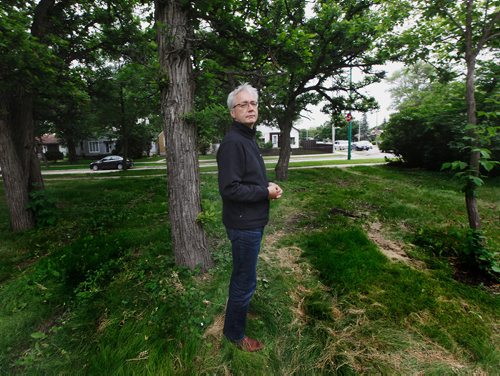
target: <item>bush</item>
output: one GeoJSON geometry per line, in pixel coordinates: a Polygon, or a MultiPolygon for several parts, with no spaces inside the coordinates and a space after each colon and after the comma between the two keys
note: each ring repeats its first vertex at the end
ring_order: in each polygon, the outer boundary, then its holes
{"type": "Polygon", "coordinates": [[[394,114],[384,128],[382,142],[380,146],[381,150],[390,151],[399,156],[409,167],[421,167],[434,170],[440,169],[443,163],[456,160],[463,160],[467,157],[460,149],[459,145],[464,135],[464,130],[466,123],[466,112],[463,85],[459,83],[444,85],[434,85],[430,89],[419,93],[418,98],[414,98],[401,105],[398,113],[394,114]]]}
{"type": "Polygon", "coordinates": [[[269,150],[273,148],[273,143],[271,142],[267,142],[263,144],[262,149],[267,150],[269,150]]]}
{"type": "Polygon", "coordinates": [[[487,249],[485,245],[486,241],[481,231],[449,229],[422,228],[417,231],[413,240],[413,243],[423,249],[437,256],[451,257],[455,258],[458,262],[456,266],[463,270],[486,279],[490,279],[498,281],[500,277],[500,270],[498,262],[498,254],[487,249]]]}
{"type": "Polygon", "coordinates": [[[30,200],[27,207],[33,211],[36,221],[37,225],[46,226],[55,224],[57,220],[55,199],[45,190],[41,189],[32,191],[29,196],[30,200]]]}
{"type": "Polygon", "coordinates": [[[51,161],[55,161],[64,159],[64,155],[62,152],[58,151],[46,151],[48,152],[44,153],[46,160],[51,161]]]}
{"type": "MultiPolygon", "coordinates": [[[[392,115],[389,121],[385,126],[382,136],[381,150],[395,152],[409,167],[421,167],[431,169],[439,169],[443,163],[455,161],[468,161],[470,154],[470,135],[465,133],[467,124],[467,114],[465,94],[465,84],[462,82],[430,83],[426,88],[414,91],[403,100],[398,106],[398,112],[392,115]]],[[[500,160],[500,136],[498,130],[498,105],[500,101],[497,85],[498,67],[493,63],[491,67],[484,67],[478,70],[476,97],[478,120],[477,129],[476,146],[482,149],[488,149],[491,156],[490,160],[500,160]]],[[[498,168],[487,173],[491,175],[499,172],[498,168]]]]}

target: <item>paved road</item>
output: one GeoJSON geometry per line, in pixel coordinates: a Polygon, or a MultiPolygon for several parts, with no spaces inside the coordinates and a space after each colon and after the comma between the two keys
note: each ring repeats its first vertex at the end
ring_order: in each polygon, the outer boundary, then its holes
{"type": "MultiPolygon", "coordinates": [[[[301,155],[291,156],[290,162],[304,162],[337,160],[347,160],[347,151],[335,151],[335,154],[321,154],[301,155]]],[[[368,151],[351,151],[351,160],[384,158],[385,157],[395,157],[391,154],[383,153],[375,146],[374,148],[368,151]]],[[[111,172],[116,172],[116,170],[105,170],[93,171],[89,169],[70,169],[66,170],[46,170],[42,171],[42,175],[69,174],[103,174],[111,172]]],[[[141,162],[136,163],[132,170],[165,170],[166,166],[165,160],[159,160],[156,165],[151,165],[150,161],[147,165],[142,165],[141,162]]],[[[205,167],[216,166],[216,162],[213,160],[200,160],[200,167],[205,167]]],[[[265,163],[275,163],[278,161],[278,157],[265,157],[265,163]]],[[[350,165],[333,165],[329,167],[345,167],[350,165]]],[[[325,168],[329,166],[321,166],[325,168]]]]}

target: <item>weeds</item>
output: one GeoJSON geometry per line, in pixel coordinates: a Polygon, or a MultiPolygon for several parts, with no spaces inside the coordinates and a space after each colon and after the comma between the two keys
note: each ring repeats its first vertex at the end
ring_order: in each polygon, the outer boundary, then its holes
{"type": "MultiPolygon", "coordinates": [[[[205,276],[175,266],[170,244],[164,177],[125,178],[105,180],[47,181],[47,192],[56,198],[57,222],[23,234],[9,234],[6,211],[0,211],[0,333],[0,368],[4,374],[129,374],[147,375],[170,374],[201,375],[244,374],[270,375],[331,374],[453,374],[494,373],[499,360],[497,330],[499,298],[480,286],[470,286],[456,281],[444,257],[457,255],[468,238],[461,225],[465,217],[455,182],[443,175],[412,170],[360,167],[354,169],[291,171],[289,182],[282,183],[285,193],[282,200],[272,203],[272,214],[258,268],[259,282],[250,310],[247,333],[263,340],[267,347],[260,354],[244,354],[222,339],[220,322],[226,302],[231,259],[229,243],[219,219],[221,207],[215,176],[204,176],[201,183],[204,205],[201,219],[207,231],[216,266],[205,276]],[[423,270],[386,259],[364,232],[374,222],[385,228],[378,235],[389,234],[403,244],[410,257],[423,259],[429,268],[423,270]]],[[[498,182],[494,178],[482,187],[480,206],[490,247],[499,247],[500,235],[494,231],[498,200],[498,182]]]]}
{"type": "Polygon", "coordinates": [[[38,226],[43,226],[54,225],[57,220],[57,212],[55,203],[55,199],[44,189],[32,191],[29,196],[30,200],[27,208],[33,211],[38,226]]]}

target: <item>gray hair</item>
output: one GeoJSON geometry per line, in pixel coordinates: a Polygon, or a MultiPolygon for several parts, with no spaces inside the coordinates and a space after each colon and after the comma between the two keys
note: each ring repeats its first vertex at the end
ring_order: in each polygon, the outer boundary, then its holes
{"type": "Polygon", "coordinates": [[[259,94],[258,93],[257,89],[247,83],[243,83],[232,91],[228,96],[227,101],[227,103],[229,110],[232,110],[234,106],[234,99],[237,94],[243,91],[245,91],[249,93],[255,97],[256,101],[258,101],[259,94]]]}

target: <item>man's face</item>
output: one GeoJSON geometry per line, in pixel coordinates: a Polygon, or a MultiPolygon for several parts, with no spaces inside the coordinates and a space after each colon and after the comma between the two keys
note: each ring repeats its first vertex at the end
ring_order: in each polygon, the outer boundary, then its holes
{"type": "Polygon", "coordinates": [[[249,127],[249,128],[253,128],[253,126],[257,120],[258,114],[258,107],[256,98],[251,94],[245,91],[240,91],[235,97],[234,105],[230,112],[233,119],[249,127]]]}

